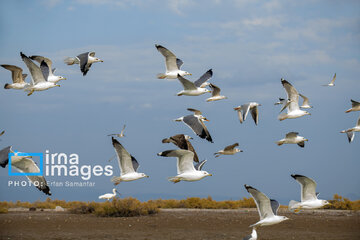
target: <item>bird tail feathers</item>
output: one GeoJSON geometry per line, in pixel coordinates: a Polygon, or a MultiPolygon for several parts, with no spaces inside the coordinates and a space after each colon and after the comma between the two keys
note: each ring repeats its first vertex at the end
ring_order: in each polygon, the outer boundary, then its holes
{"type": "Polygon", "coordinates": [[[168,180],[174,183],[176,183],[180,182],[180,179],[177,177],[169,177],[168,180]]]}
{"type": "Polygon", "coordinates": [[[289,203],[288,209],[290,210],[288,211],[294,212],[296,208],[300,207],[299,206],[299,203],[301,203],[294,200],[291,200],[289,203]]]}
{"type": "Polygon", "coordinates": [[[10,89],[10,84],[6,83],[4,86],[4,89],[10,89]]]}
{"type": "Polygon", "coordinates": [[[285,143],[282,141],[278,141],[275,143],[279,146],[283,145],[285,143]]]}
{"type": "Polygon", "coordinates": [[[166,75],[162,73],[158,73],[160,74],[157,74],[157,78],[160,79],[165,79],[166,77],[166,75]]]}
{"type": "Polygon", "coordinates": [[[111,178],[111,182],[115,183],[114,184],[114,185],[118,185],[121,181],[121,179],[122,178],[118,177],[115,176],[111,178]]]}
{"type": "Polygon", "coordinates": [[[67,65],[71,65],[75,64],[77,59],[73,57],[66,57],[68,58],[64,59],[64,61],[67,65]]]}

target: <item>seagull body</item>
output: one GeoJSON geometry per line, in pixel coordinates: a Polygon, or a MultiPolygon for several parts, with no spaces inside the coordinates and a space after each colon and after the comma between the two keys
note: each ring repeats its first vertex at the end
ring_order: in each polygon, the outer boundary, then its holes
{"type": "Polygon", "coordinates": [[[251,227],[263,226],[272,225],[279,223],[285,220],[288,220],[288,218],[284,216],[278,216],[277,213],[278,209],[280,205],[277,201],[272,199],[270,200],[266,195],[254,188],[248,185],[244,185],[246,189],[251,195],[255,201],[260,217],[260,221],[250,226],[251,227]]]}
{"type": "Polygon", "coordinates": [[[360,111],[360,102],[355,101],[351,99],[352,107],[344,112],[348,113],[354,111],[360,111]]]}
{"type": "Polygon", "coordinates": [[[287,113],[280,114],[277,118],[281,121],[287,119],[292,119],[300,117],[306,115],[311,115],[308,112],[300,109],[298,104],[299,100],[299,94],[295,88],[287,81],[281,78],[281,82],[286,91],[287,95],[287,100],[288,98],[290,102],[287,108],[287,113]]]}
{"type": "Polygon", "coordinates": [[[234,110],[238,112],[238,116],[241,124],[242,123],[246,120],[246,118],[250,110],[253,119],[256,125],[258,124],[258,106],[260,106],[262,105],[256,102],[250,102],[234,108],[234,110]]]}
{"type": "Polygon", "coordinates": [[[280,140],[276,142],[278,146],[285,144],[297,144],[301,147],[303,148],[305,144],[306,143],[304,142],[309,140],[301,136],[298,136],[298,132],[290,132],[286,134],[285,138],[280,140]]]}
{"type": "Polygon", "coordinates": [[[330,86],[331,87],[336,85],[334,83],[336,79],[336,72],[333,77],[333,78],[329,84],[323,85],[321,86],[330,86]]]}
{"type": "Polygon", "coordinates": [[[199,79],[194,82],[192,82],[186,79],[180,75],[177,76],[178,79],[181,83],[184,89],[184,90],[181,91],[177,93],[177,96],[185,95],[190,96],[198,96],[211,91],[205,88],[206,84],[207,81],[211,78],[213,74],[212,69],[210,69],[199,78],[199,79]]]}
{"type": "Polygon", "coordinates": [[[115,136],[121,138],[125,136],[124,134],[124,130],[126,126],[125,124],[123,127],[123,128],[119,134],[110,134],[107,136],[115,136]]]}
{"type": "Polygon", "coordinates": [[[192,151],[194,154],[194,162],[199,162],[199,160],[196,152],[194,148],[189,140],[194,138],[187,135],[182,134],[178,134],[162,140],[162,143],[172,143],[177,146],[181,149],[192,151]]]}
{"type": "Polygon", "coordinates": [[[166,70],[165,75],[161,73],[157,75],[157,78],[162,79],[166,79],[164,78],[171,79],[176,79],[180,74],[180,76],[191,75],[189,72],[181,70],[180,69],[183,63],[183,61],[177,58],[171,51],[164,47],[160,45],[155,45],[155,46],[160,53],[165,57],[166,70]]]}
{"type": "Polygon", "coordinates": [[[289,209],[290,211],[294,211],[296,213],[300,211],[302,209],[313,209],[322,207],[328,204],[329,204],[329,202],[325,200],[321,200],[317,198],[318,193],[316,193],[316,182],[310,178],[309,178],[305,176],[296,174],[292,174],[291,177],[293,177],[301,186],[301,202],[299,202],[292,200],[289,203],[289,209]]]}
{"type": "Polygon", "coordinates": [[[227,98],[226,96],[222,96],[220,95],[220,91],[221,89],[215,85],[211,83],[209,83],[209,85],[212,90],[212,97],[206,99],[207,102],[220,100],[224,99],[228,99],[227,98]]]}
{"type": "Polygon", "coordinates": [[[236,144],[230,145],[228,146],[223,149],[218,151],[219,152],[214,153],[215,157],[216,158],[220,156],[221,155],[234,155],[234,154],[239,152],[243,152],[244,151],[237,148],[235,147],[240,145],[238,144],[240,143],[234,143],[236,144]]]}
{"type": "Polygon", "coordinates": [[[116,153],[121,173],[119,177],[114,177],[110,180],[116,185],[123,181],[125,182],[132,181],[146,177],[150,177],[145,174],[136,172],[139,166],[139,165],[136,159],[126,151],[126,150],[116,139],[112,137],[112,143],[116,153]]]}
{"type": "Polygon", "coordinates": [[[257,228],[253,227],[251,235],[249,235],[243,238],[243,240],[257,240],[257,234],[256,229],[257,228]]]}
{"type": "MultiPolygon", "coordinates": [[[[11,167],[22,173],[38,173],[41,171],[40,170],[36,164],[31,158],[31,156],[23,156],[18,154],[21,152],[15,152],[13,151],[11,146],[8,146],[0,151],[0,166],[4,168],[5,168],[9,161],[9,153],[14,153],[14,156],[11,157],[11,167]]],[[[26,175],[27,178],[32,182],[34,186],[47,195],[51,195],[50,189],[48,185],[47,186],[47,182],[43,176],[31,175],[26,175]]]]}
{"type": "Polygon", "coordinates": [[[115,197],[116,196],[116,192],[117,192],[116,188],[113,188],[113,193],[109,193],[99,196],[99,199],[104,199],[108,200],[115,197]]]}
{"type": "Polygon", "coordinates": [[[95,52],[86,52],[84,53],[83,53],[74,58],[75,57],[69,57],[64,60],[64,62],[68,65],[78,64],[80,65],[80,69],[83,74],[83,76],[85,76],[89,70],[92,64],[98,62],[102,62],[104,61],[96,57],[95,56],[95,52]]]}
{"type": "Polygon", "coordinates": [[[0,65],[4,68],[12,72],[12,79],[13,83],[11,84],[6,83],[4,86],[5,89],[23,89],[30,84],[26,82],[25,83],[25,79],[27,75],[28,74],[22,74],[23,69],[14,65],[7,65],[3,64],[5,65],[0,65]]]}
{"type": "Polygon", "coordinates": [[[188,108],[187,110],[195,112],[194,113],[194,115],[189,115],[178,118],[173,121],[180,121],[184,122],[187,126],[191,128],[195,134],[196,134],[201,138],[208,140],[209,142],[213,142],[211,136],[206,127],[203,121],[209,121],[209,120],[202,116],[200,111],[195,109],[188,108]]]}
{"type": "Polygon", "coordinates": [[[44,68],[48,68],[47,64],[43,61],[41,62],[40,67],[35,64],[32,60],[21,52],[20,54],[22,58],[29,70],[32,78],[31,84],[25,87],[25,91],[29,91],[28,96],[29,96],[35,91],[42,91],[55,87],[60,87],[60,85],[58,85],[52,82],[47,81],[47,76],[44,76],[42,70],[41,72],[41,67],[44,68]]]}
{"type": "Polygon", "coordinates": [[[360,116],[357,121],[356,126],[352,128],[350,128],[346,130],[341,131],[341,133],[346,133],[348,138],[349,143],[351,143],[353,141],[355,134],[355,132],[360,132],[360,116]]]}
{"type": "MultiPolygon", "coordinates": [[[[176,157],[177,159],[177,176],[171,177],[170,176],[169,181],[176,183],[182,181],[189,181],[191,182],[200,180],[207,176],[211,176],[213,175],[205,171],[195,169],[193,162],[194,153],[188,150],[179,149],[177,150],[170,150],[158,153],[157,155],[159,156],[168,157],[176,157]]],[[[199,169],[201,169],[202,165],[206,162],[206,159],[202,164],[199,169]]]]}
{"type": "Polygon", "coordinates": [[[47,77],[46,81],[56,83],[61,80],[66,80],[66,78],[59,76],[54,75],[54,73],[55,69],[52,69],[52,61],[48,58],[42,56],[38,56],[34,55],[29,58],[36,61],[40,64],[41,71],[42,71],[44,76],[48,76],[47,77]],[[44,62],[44,63],[41,62],[45,61],[44,62]],[[47,66],[44,65],[46,64],[47,66]]]}
{"type": "Polygon", "coordinates": [[[314,107],[310,106],[309,101],[309,99],[305,96],[301,94],[298,95],[303,98],[303,102],[301,106],[299,107],[305,109],[309,108],[313,108],[314,107]]]}

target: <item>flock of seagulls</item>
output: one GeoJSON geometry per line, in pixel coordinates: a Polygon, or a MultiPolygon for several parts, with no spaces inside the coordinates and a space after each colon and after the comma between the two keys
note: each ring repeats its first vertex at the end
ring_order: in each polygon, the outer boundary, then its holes
{"type": "MultiPolygon", "coordinates": [[[[28,97],[36,91],[42,91],[59,86],[58,82],[67,78],[55,75],[55,69],[52,69],[52,61],[46,57],[34,55],[29,57],[21,52],[20,55],[31,75],[31,83],[25,81],[27,74],[23,74],[23,70],[19,67],[12,65],[0,65],[4,68],[12,72],[12,83],[6,83],[4,89],[22,89],[28,92],[28,97]]],[[[175,95],[180,96],[197,96],[208,93],[213,95],[205,100],[209,102],[227,99],[227,97],[220,95],[220,88],[210,82],[214,71],[210,69],[194,82],[184,78],[192,73],[180,69],[184,62],[168,49],[160,45],[155,45],[156,49],[162,54],[165,59],[166,72],[157,74],[157,79],[177,79],[181,84],[183,89],[175,95]]],[[[178,134],[167,138],[163,138],[162,143],[172,143],[180,149],[162,151],[156,155],[163,157],[173,157],[177,159],[177,175],[167,179],[175,184],[181,181],[197,181],[213,175],[202,169],[207,160],[200,160],[191,142],[192,137],[182,134],[178,134]]],[[[258,227],[276,224],[289,219],[287,217],[277,215],[280,204],[275,199],[269,199],[266,195],[250,185],[245,185],[245,188],[254,199],[261,219],[252,225],[252,233],[243,239],[258,239],[256,230],[258,227]]],[[[110,134],[120,170],[120,176],[115,176],[110,180],[116,185],[122,182],[126,182],[150,177],[144,173],[138,172],[139,163],[124,147],[115,137],[124,138],[125,125],[120,133],[110,134]]],[[[311,109],[309,98],[299,93],[291,83],[281,77],[281,83],[286,93],[286,98],[281,98],[274,104],[282,106],[277,120],[293,119],[312,114],[302,109],[311,109]],[[299,102],[300,96],[304,100],[300,106],[299,102]]],[[[302,175],[295,174],[291,175],[301,186],[301,202],[292,200],[289,204],[289,210],[298,213],[303,209],[312,209],[321,207],[330,203],[325,200],[318,199],[315,180],[302,175]]],[[[213,140],[204,122],[209,120],[203,116],[200,110],[192,108],[186,109],[193,113],[173,120],[185,124],[199,137],[213,144],[213,140]]],[[[83,77],[87,74],[93,63],[104,61],[94,56],[96,52],[86,52],[74,57],[68,57],[63,61],[68,65],[79,64],[83,77]]],[[[237,112],[240,123],[244,122],[250,112],[255,124],[259,125],[259,102],[249,102],[233,108],[237,112]]],[[[12,161],[12,166],[21,172],[39,172],[37,165],[29,156],[18,156],[16,151],[12,161]]],[[[303,148],[308,140],[304,137],[300,136],[298,132],[293,131],[286,134],[284,138],[276,142],[279,146],[285,144],[296,144],[303,148]]],[[[234,143],[215,153],[215,158],[224,155],[232,155],[244,151],[238,148],[239,143],[234,143]]],[[[35,186],[46,194],[52,195],[44,177],[40,176],[27,176],[31,181],[42,183],[35,186]]],[[[0,166],[7,167],[9,153],[13,152],[10,146],[0,150],[0,166]]],[[[346,133],[350,143],[354,138],[354,132],[360,132],[360,117],[354,127],[340,132],[346,133]]],[[[351,99],[352,107],[345,112],[360,111],[360,103],[351,99]]],[[[115,187],[112,192],[99,196],[99,198],[108,200],[115,197],[117,191],[115,187]]],[[[331,82],[325,86],[333,87],[336,77],[336,72],[331,82]]]]}

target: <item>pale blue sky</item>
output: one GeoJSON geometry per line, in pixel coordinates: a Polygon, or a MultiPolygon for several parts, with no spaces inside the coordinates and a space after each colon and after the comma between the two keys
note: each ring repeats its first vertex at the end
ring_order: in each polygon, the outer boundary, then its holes
{"type": "MultiPolygon", "coordinates": [[[[2,113],[0,128],[6,130],[0,141],[1,146],[13,145],[16,150],[27,152],[77,153],[80,157],[80,165],[114,165],[115,175],[120,174],[116,162],[106,162],[114,153],[108,134],[119,130],[126,124],[126,138],[120,140],[130,153],[137,158],[141,166],[139,171],[149,174],[150,178],[118,185],[118,190],[125,196],[133,196],[141,199],[196,196],[203,197],[210,195],[217,199],[236,199],[249,196],[242,185],[249,184],[284,203],[291,199],[300,199],[299,186],[289,175],[294,173],[306,175],[316,180],[321,198],[331,198],[334,193],[353,198],[360,199],[359,154],[360,137],[358,133],[350,145],[341,130],[355,126],[359,113],[344,113],[350,106],[350,99],[359,100],[360,50],[360,3],[356,1],[280,1],[219,0],[209,1],[164,1],[77,0],[69,1],[53,0],[49,1],[0,1],[0,63],[18,65],[28,72],[19,55],[20,50],[29,55],[43,55],[51,58],[58,75],[66,76],[67,80],[60,82],[61,87],[27,96],[23,91],[0,89],[0,109],[2,113]],[[196,97],[174,96],[182,87],[176,80],[171,81],[156,79],[156,74],[164,71],[164,60],[153,44],[162,44],[184,61],[183,69],[193,74],[189,79],[194,80],[212,67],[214,74],[212,80],[229,99],[211,103],[204,102],[209,95],[196,97]],[[156,153],[176,147],[160,143],[162,139],[178,133],[194,136],[193,144],[201,159],[208,159],[205,169],[214,175],[198,182],[171,184],[166,178],[176,174],[176,159],[157,157],[156,153]],[[314,108],[310,110],[311,116],[279,122],[276,118],[280,109],[272,104],[280,97],[286,97],[280,81],[281,76],[285,78],[309,99],[314,108]],[[195,136],[187,126],[171,120],[187,114],[187,107],[199,108],[210,121],[207,125],[214,140],[213,145],[195,136]],[[62,62],[65,57],[74,56],[87,51],[93,51],[105,62],[94,64],[85,78],[80,72],[78,66],[67,66],[62,62]],[[259,123],[256,127],[250,118],[240,125],[233,107],[251,101],[261,102],[259,123]],[[297,131],[309,140],[303,150],[295,145],[278,146],[274,143],[290,131],[297,131]],[[237,141],[244,153],[214,159],[213,153],[237,141]],[[337,75],[336,87],[328,88],[320,86],[329,82],[336,71],[337,75]]],[[[96,184],[95,188],[52,188],[53,198],[69,200],[96,200],[97,196],[110,191],[113,187],[109,177],[92,177],[96,184]]],[[[46,199],[45,195],[34,188],[9,188],[7,169],[0,169],[0,200],[22,200],[31,201],[46,199]]],[[[0,68],[1,85],[9,82],[10,72],[0,68]]],[[[47,177],[47,181],[65,181],[60,177],[47,177]]],[[[80,181],[80,178],[68,178],[72,181],[80,181]]],[[[11,177],[20,180],[24,177],[11,177]]]]}

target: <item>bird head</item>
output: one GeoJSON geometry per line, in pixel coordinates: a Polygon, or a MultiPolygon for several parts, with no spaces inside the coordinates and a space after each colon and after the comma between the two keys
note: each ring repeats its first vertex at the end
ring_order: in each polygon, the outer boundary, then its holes
{"type": "Polygon", "coordinates": [[[185,139],[188,140],[193,139],[193,138],[187,135],[184,135],[185,139]]]}

